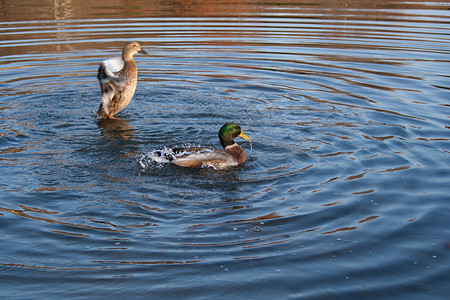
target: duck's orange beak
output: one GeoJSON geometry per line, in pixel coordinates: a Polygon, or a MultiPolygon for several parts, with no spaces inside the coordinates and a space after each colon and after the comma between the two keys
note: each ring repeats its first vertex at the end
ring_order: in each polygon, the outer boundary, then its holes
{"type": "Polygon", "coordinates": [[[251,141],[251,139],[241,131],[241,134],[240,132],[239,137],[243,138],[247,140],[251,141]]]}

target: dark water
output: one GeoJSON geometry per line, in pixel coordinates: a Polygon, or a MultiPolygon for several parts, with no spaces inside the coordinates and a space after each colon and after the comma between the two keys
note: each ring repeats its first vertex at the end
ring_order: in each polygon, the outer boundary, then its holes
{"type": "Polygon", "coordinates": [[[0,2],[0,297],[14,299],[60,298],[263,299],[443,299],[449,295],[449,276],[450,82],[450,6],[448,2],[393,1],[283,1],[273,4],[260,1],[235,2],[224,1],[77,1],[0,2]],[[137,40],[152,56],[136,56],[140,76],[136,93],[130,105],[119,114],[120,120],[98,122],[93,114],[101,100],[96,74],[99,61],[119,54],[124,42],[137,40]],[[238,139],[250,158],[244,166],[227,170],[189,169],[153,162],[149,154],[156,149],[189,144],[220,147],[216,132],[224,122],[237,121],[253,143],[238,139]]]}

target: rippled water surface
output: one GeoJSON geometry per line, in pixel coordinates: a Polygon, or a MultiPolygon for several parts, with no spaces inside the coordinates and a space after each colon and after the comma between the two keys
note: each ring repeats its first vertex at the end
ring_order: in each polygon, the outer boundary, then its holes
{"type": "Polygon", "coordinates": [[[276,4],[260,1],[239,3],[232,1],[98,1],[38,1],[30,7],[28,1],[0,1],[0,296],[7,298],[64,298],[261,299],[444,299],[449,293],[449,276],[450,82],[449,2],[393,1],[280,1],[276,4]],[[102,98],[95,73],[101,60],[118,55],[125,42],[137,40],[151,56],[135,56],[139,71],[138,88],[130,105],[118,115],[118,120],[98,121],[94,114],[102,98]],[[253,142],[235,139],[247,152],[248,161],[242,166],[225,170],[185,168],[152,160],[152,151],[186,145],[221,147],[216,135],[222,123],[236,121],[253,142]]]}

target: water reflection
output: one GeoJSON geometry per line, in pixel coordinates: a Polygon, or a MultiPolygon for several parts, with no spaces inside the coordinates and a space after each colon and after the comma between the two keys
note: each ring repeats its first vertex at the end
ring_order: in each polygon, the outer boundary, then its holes
{"type": "MultiPolygon", "coordinates": [[[[75,1],[60,0],[51,2],[39,0],[32,6],[21,3],[13,6],[6,3],[0,3],[1,20],[7,22],[21,20],[80,20],[94,18],[128,17],[133,18],[137,16],[158,17],[216,17],[221,16],[234,17],[239,16],[244,17],[263,14],[275,14],[301,17],[330,19],[327,15],[333,15],[335,19],[344,20],[352,20],[356,19],[365,20],[371,19],[378,20],[382,19],[403,18],[410,16],[416,16],[418,11],[422,13],[428,9],[433,16],[433,12],[448,8],[444,2],[414,2],[386,0],[370,1],[366,0],[362,1],[333,1],[319,0],[308,3],[284,0],[273,4],[269,4],[256,0],[239,3],[233,0],[225,0],[218,2],[197,0],[183,1],[172,1],[168,3],[157,1],[145,1],[139,0],[131,1],[113,0],[109,1],[103,0],[98,0],[94,3],[90,3],[75,1]]],[[[347,34],[353,32],[349,30],[347,34]]]]}
{"type": "Polygon", "coordinates": [[[97,126],[101,129],[101,133],[103,137],[115,139],[130,140],[133,136],[134,132],[136,129],[130,124],[130,120],[117,118],[115,119],[102,119],[97,121],[97,126]]]}
{"type": "MultiPolygon", "coordinates": [[[[0,211],[9,212],[16,215],[26,218],[32,219],[41,222],[46,222],[48,223],[64,225],[75,228],[79,228],[93,230],[107,231],[120,232],[125,232],[127,231],[117,230],[119,229],[100,227],[96,227],[79,223],[75,223],[63,221],[46,217],[39,215],[42,214],[47,215],[48,213],[39,208],[32,208],[22,206],[24,209],[12,209],[0,207],[0,211]]],[[[58,214],[58,212],[53,212],[50,214],[58,214]]],[[[91,220],[89,221],[95,222],[95,220],[91,220]]]]}

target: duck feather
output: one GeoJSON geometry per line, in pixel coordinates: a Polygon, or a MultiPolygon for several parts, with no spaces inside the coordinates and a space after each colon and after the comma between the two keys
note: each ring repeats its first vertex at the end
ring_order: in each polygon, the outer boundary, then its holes
{"type": "MultiPolygon", "coordinates": [[[[98,78],[99,82],[102,92],[102,96],[101,100],[102,106],[106,114],[109,115],[109,108],[112,100],[115,95],[121,92],[123,92],[126,87],[126,78],[117,74],[121,69],[114,71],[110,70],[109,65],[114,70],[119,67],[120,63],[119,63],[114,59],[111,59],[104,61],[100,64],[98,72],[98,78]]],[[[123,67],[123,60],[122,65],[123,67]]]]}
{"type": "Polygon", "coordinates": [[[187,148],[177,154],[175,154],[171,162],[177,165],[185,167],[190,167],[211,166],[218,169],[226,167],[237,166],[239,163],[235,160],[233,156],[226,152],[218,149],[204,148],[187,148]]]}

